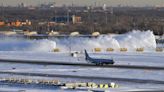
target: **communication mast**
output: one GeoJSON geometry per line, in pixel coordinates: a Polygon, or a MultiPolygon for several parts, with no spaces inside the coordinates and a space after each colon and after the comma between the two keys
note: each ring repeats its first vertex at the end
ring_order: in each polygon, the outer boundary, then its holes
{"type": "Polygon", "coordinates": [[[107,9],[107,8],[106,4],[103,4],[103,7],[102,7],[105,12],[107,9]]]}
{"type": "Polygon", "coordinates": [[[106,26],[108,21],[107,12],[107,7],[105,3],[102,8],[105,14],[105,20],[106,26]]]}

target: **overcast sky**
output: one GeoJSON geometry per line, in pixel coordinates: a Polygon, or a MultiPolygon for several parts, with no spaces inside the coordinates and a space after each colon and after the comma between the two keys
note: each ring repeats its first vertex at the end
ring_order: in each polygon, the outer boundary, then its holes
{"type": "Polygon", "coordinates": [[[55,2],[57,3],[55,4],[59,6],[64,4],[69,5],[71,5],[73,3],[77,5],[94,5],[96,1],[97,6],[98,5],[101,5],[106,4],[108,6],[113,6],[120,5],[120,4],[125,6],[129,5],[128,6],[136,5],[134,6],[150,6],[159,5],[164,6],[164,0],[0,0],[0,4],[3,5],[1,4],[6,5],[14,5],[12,6],[19,5],[17,4],[22,2],[26,4],[27,5],[38,5],[42,3],[55,2]]]}

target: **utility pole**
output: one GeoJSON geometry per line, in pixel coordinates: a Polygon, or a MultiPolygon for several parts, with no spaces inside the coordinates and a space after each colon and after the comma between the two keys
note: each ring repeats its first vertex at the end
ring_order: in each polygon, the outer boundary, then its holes
{"type": "Polygon", "coordinates": [[[70,9],[68,7],[67,12],[67,22],[68,26],[70,22],[70,17],[69,12],[70,14],[70,9]]]}
{"type": "Polygon", "coordinates": [[[93,32],[93,27],[92,29],[93,25],[91,17],[92,11],[92,6],[88,6],[87,8],[88,12],[88,18],[89,24],[87,25],[91,27],[89,27],[91,32],[93,32]]]}
{"type": "Polygon", "coordinates": [[[105,23],[107,26],[108,21],[107,12],[106,4],[104,4],[103,7],[102,7],[105,14],[105,23]]]}
{"type": "Polygon", "coordinates": [[[96,9],[97,5],[97,2],[94,2],[94,6],[96,9]]]}
{"type": "Polygon", "coordinates": [[[2,15],[1,16],[2,21],[4,18],[4,7],[2,2],[1,4],[1,10],[0,10],[2,15]]]}

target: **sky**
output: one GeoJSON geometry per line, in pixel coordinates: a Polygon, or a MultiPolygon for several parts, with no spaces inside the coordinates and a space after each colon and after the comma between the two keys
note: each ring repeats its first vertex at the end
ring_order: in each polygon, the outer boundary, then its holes
{"type": "Polygon", "coordinates": [[[7,5],[15,6],[19,4],[17,3],[25,3],[27,5],[38,5],[44,3],[52,2],[56,2],[56,5],[59,6],[63,5],[63,4],[67,5],[71,5],[73,2],[73,4],[85,6],[86,5],[95,5],[95,1],[96,3],[96,5],[102,6],[100,5],[106,4],[108,6],[115,6],[119,5],[128,6],[153,6],[157,5],[164,6],[164,0],[0,0],[0,4],[6,6],[6,5],[9,6],[7,5]]]}

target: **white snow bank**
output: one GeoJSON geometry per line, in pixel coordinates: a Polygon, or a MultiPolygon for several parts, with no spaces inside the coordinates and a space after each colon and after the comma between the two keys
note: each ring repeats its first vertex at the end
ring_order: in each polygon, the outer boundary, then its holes
{"type": "Polygon", "coordinates": [[[61,51],[70,51],[70,49],[72,50],[83,51],[84,49],[91,50],[94,48],[104,48],[102,49],[111,48],[117,49],[122,48],[128,48],[128,50],[133,50],[137,48],[153,49],[156,48],[156,44],[155,37],[152,31],[147,31],[143,32],[138,30],[132,30],[134,31],[125,34],[119,35],[113,35],[115,36],[109,35],[102,35],[98,37],[93,38],[79,37],[60,38],[56,38],[49,40],[31,40],[20,38],[4,38],[0,40],[0,51],[44,51],[49,52],[47,51],[52,51],[53,48],[57,48],[56,47],[61,49],[61,51]]]}
{"type": "Polygon", "coordinates": [[[121,48],[128,48],[128,50],[133,50],[137,48],[154,49],[156,48],[156,44],[155,37],[152,31],[148,31],[144,32],[137,30],[132,30],[134,31],[125,34],[112,36],[110,35],[102,35],[96,38],[72,38],[62,39],[58,39],[56,40],[57,44],[57,47],[62,48],[69,50],[69,49],[74,50],[85,50],[83,49],[92,50],[94,48],[105,48],[103,49],[110,48],[118,49],[121,48]]]}
{"type": "Polygon", "coordinates": [[[49,40],[45,39],[41,40],[35,40],[19,39],[12,39],[6,38],[8,39],[2,40],[4,39],[0,40],[0,50],[3,51],[47,51],[45,52],[50,51],[52,51],[53,48],[56,48],[56,42],[54,41],[49,40]]]}

